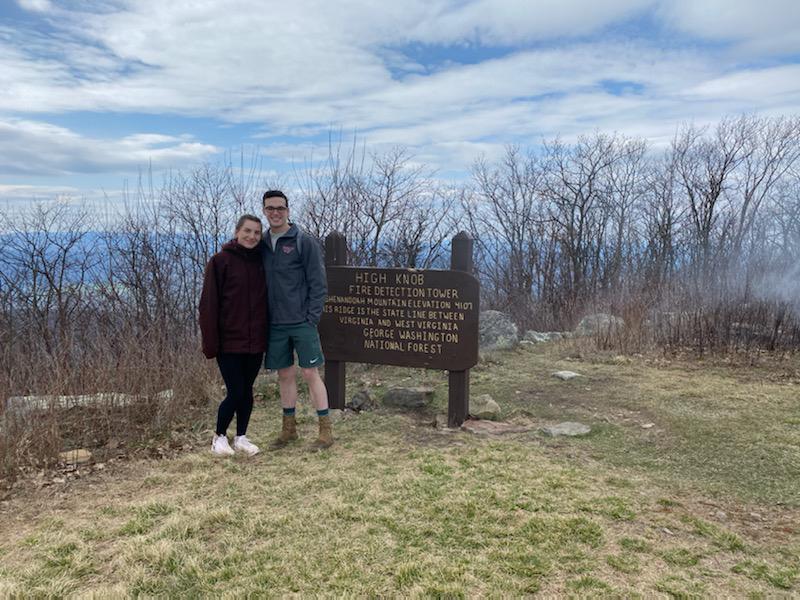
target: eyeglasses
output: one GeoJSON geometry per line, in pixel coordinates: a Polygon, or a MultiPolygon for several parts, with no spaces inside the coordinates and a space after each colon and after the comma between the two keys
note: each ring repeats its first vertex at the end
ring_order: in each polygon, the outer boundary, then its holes
{"type": "Polygon", "coordinates": [[[264,209],[265,212],[276,212],[281,213],[286,211],[288,207],[284,206],[265,206],[264,209]]]}

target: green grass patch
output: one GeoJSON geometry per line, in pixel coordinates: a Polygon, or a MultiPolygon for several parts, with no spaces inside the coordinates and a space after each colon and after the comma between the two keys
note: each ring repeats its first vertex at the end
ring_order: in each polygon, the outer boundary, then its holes
{"type": "MultiPolygon", "coordinates": [[[[787,387],[753,371],[745,377],[735,369],[698,369],[691,365],[659,367],[645,361],[617,362],[578,356],[570,360],[556,347],[501,353],[475,370],[473,393],[492,393],[511,420],[531,426],[531,432],[490,438],[431,428],[432,414],[446,409],[446,373],[364,366],[351,369],[351,386],[431,385],[439,391],[433,407],[421,414],[399,414],[382,409],[348,416],[333,425],[337,444],[324,454],[306,451],[317,432],[313,414],[299,423],[300,442],[280,452],[265,452],[251,459],[220,460],[208,453],[209,434],[198,437],[196,450],[158,461],[132,461],[104,470],[102,487],[82,478],[56,494],[13,498],[0,516],[0,596],[295,597],[555,597],[754,597],[797,593],[800,539],[794,473],[793,430],[784,422],[795,413],[787,387]],[[536,428],[543,421],[579,420],[595,426],[595,434],[581,439],[541,437],[536,428]],[[566,368],[583,373],[580,385],[563,385],[548,374],[566,368]],[[711,503],[729,515],[724,526],[706,520],[711,503]],[[742,516],[754,511],[765,516],[756,522],[742,516]],[[776,482],[760,490],[755,489],[772,477],[776,482]],[[746,455],[750,444],[759,460],[746,455]]],[[[279,428],[280,408],[270,382],[254,411],[249,437],[265,446],[279,428]]]]}
{"type": "Polygon", "coordinates": [[[737,535],[711,523],[702,520],[695,517],[687,516],[682,519],[687,523],[693,526],[694,532],[698,535],[709,538],[713,541],[715,545],[730,552],[745,551],[745,545],[742,539],[737,535]]]}
{"type": "Polygon", "coordinates": [[[640,538],[635,538],[623,537],[618,542],[619,546],[623,549],[630,552],[646,553],[651,551],[651,545],[647,541],[640,538]]]}
{"type": "Polygon", "coordinates": [[[663,560],[669,565],[681,567],[692,567],[698,564],[703,555],[702,554],[686,548],[673,548],[661,552],[660,555],[663,560]]]}
{"type": "Polygon", "coordinates": [[[782,590],[790,590],[794,588],[800,576],[800,568],[793,566],[790,567],[773,565],[765,562],[747,560],[737,564],[731,569],[735,573],[741,574],[751,579],[763,581],[776,588],[782,590]]]}
{"type": "Polygon", "coordinates": [[[638,574],[641,570],[640,561],[635,555],[627,554],[621,554],[617,555],[608,555],[606,558],[606,563],[617,571],[626,574],[638,574]]]}

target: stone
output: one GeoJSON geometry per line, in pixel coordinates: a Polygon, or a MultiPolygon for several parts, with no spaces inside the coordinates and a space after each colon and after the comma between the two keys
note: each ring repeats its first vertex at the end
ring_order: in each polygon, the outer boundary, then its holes
{"type": "Polygon", "coordinates": [[[159,392],[155,395],[156,400],[160,402],[171,402],[174,398],[174,391],[171,389],[167,389],[159,392]]]}
{"type": "MultiPolygon", "coordinates": [[[[125,407],[138,402],[147,402],[150,398],[146,395],[137,395],[114,392],[102,392],[95,394],[69,395],[14,396],[10,397],[6,400],[6,413],[21,416],[37,411],[56,410],[63,410],[81,407],[89,407],[116,408],[125,407]]],[[[171,388],[159,392],[152,396],[162,407],[172,401],[174,397],[174,392],[171,388]]]]}
{"type": "Polygon", "coordinates": [[[580,374],[570,371],[562,371],[552,372],[552,376],[562,380],[567,381],[581,376],[580,374]]]}
{"type": "Polygon", "coordinates": [[[364,389],[355,393],[351,399],[350,403],[347,406],[355,411],[368,410],[372,409],[376,407],[376,402],[369,390],[364,389]]]}
{"type": "Polygon", "coordinates": [[[535,331],[533,330],[527,330],[523,336],[522,341],[535,344],[546,342],[550,340],[549,334],[535,331]]]}
{"type": "Polygon", "coordinates": [[[66,409],[85,406],[108,406],[121,407],[129,405],[140,398],[130,394],[104,392],[96,394],[86,395],[56,396],[49,395],[37,396],[17,396],[9,397],[6,402],[6,411],[10,414],[16,414],[20,415],[39,410],[60,409],[66,409]]]}
{"type": "Polygon", "coordinates": [[[531,431],[531,427],[516,425],[508,423],[484,420],[467,419],[461,426],[462,430],[478,435],[501,435],[526,432],[531,431]]]}
{"type": "Polygon", "coordinates": [[[434,393],[433,388],[423,387],[408,388],[400,387],[396,387],[388,389],[383,398],[383,404],[388,407],[406,409],[415,409],[424,408],[432,402],[434,393]]]}
{"type": "Polygon", "coordinates": [[[496,420],[500,417],[501,409],[495,400],[488,394],[482,394],[475,398],[471,398],[469,402],[469,411],[470,415],[479,419],[496,420]]]}
{"type": "Polygon", "coordinates": [[[93,456],[87,449],[75,449],[73,450],[66,451],[59,453],[59,457],[60,461],[70,465],[84,464],[89,462],[93,456]]]}
{"type": "Polygon", "coordinates": [[[598,313],[585,316],[579,323],[574,332],[576,336],[587,336],[612,333],[623,328],[625,324],[622,318],[604,313],[598,313]]]}
{"type": "Polygon", "coordinates": [[[542,427],[540,430],[545,434],[552,437],[561,436],[575,437],[585,435],[591,432],[591,428],[584,424],[576,422],[563,422],[558,424],[549,426],[542,427]]]}
{"type": "Polygon", "coordinates": [[[514,348],[517,344],[519,340],[518,329],[509,316],[499,311],[490,310],[480,312],[479,319],[479,351],[483,352],[490,351],[514,348]]]}
{"type": "Polygon", "coordinates": [[[653,423],[645,423],[641,425],[641,428],[645,429],[649,429],[653,428],[655,424],[653,423]]]}

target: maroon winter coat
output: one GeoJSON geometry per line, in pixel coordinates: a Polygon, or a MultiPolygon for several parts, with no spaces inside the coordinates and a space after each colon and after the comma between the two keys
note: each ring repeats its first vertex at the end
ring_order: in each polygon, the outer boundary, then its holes
{"type": "Polygon", "coordinates": [[[240,245],[235,239],[223,245],[222,250],[211,258],[205,269],[204,282],[199,305],[199,321],[202,337],[202,351],[207,358],[214,358],[220,353],[245,353],[254,354],[266,351],[268,318],[266,281],[259,248],[248,249],[240,245]]]}

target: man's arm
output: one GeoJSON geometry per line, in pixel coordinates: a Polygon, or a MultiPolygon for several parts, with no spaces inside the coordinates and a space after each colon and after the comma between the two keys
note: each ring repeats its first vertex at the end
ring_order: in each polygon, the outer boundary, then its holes
{"type": "Polygon", "coordinates": [[[321,318],[327,294],[327,281],[323,255],[321,246],[317,240],[309,235],[301,232],[298,234],[303,236],[301,258],[304,264],[306,281],[308,286],[307,297],[307,311],[306,320],[316,326],[321,318]]]}

